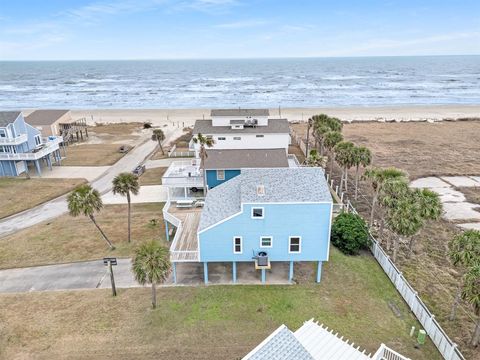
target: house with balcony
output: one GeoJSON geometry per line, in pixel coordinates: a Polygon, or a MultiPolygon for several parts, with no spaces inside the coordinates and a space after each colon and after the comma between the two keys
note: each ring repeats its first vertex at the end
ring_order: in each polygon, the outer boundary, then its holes
{"type": "Polygon", "coordinates": [[[30,165],[34,166],[38,175],[41,176],[42,165],[46,165],[51,169],[53,163],[60,163],[61,159],[60,150],[60,145],[63,141],[63,137],[52,135],[43,138],[41,131],[32,126],[25,121],[22,112],[18,111],[2,111],[0,114],[0,176],[18,176],[28,171],[30,165]]]}
{"type": "Polygon", "coordinates": [[[40,131],[43,137],[56,136],[62,136],[64,143],[69,143],[75,141],[80,141],[85,139],[83,138],[88,138],[88,128],[85,118],[73,120],[70,110],[61,110],[57,109],[53,110],[45,109],[40,110],[35,110],[24,118],[26,122],[40,131]]]}
{"type": "Polygon", "coordinates": [[[248,264],[258,272],[262,283],[266,282],[267,273],[279,264],[289,264],[289,282],[294,278],[294,262],[315,262],[317,266],[316,279],[320,283],[323,262],[328,261],[333,201],[322,169],[302,167],[296,168],[280,167],[274,168],[240,169],[240,174],[211,189],[207,194],[203,208],[179,209],[169,201],[164,208],[164,217],[168,234],[168,227],[173,225],[176,230],[170,249],[174,278],[176,282],[176,267],[178,263],[192,262],[203,263],[204,281],[208,283],[208,263],[230,263],[232,270],[232,282],[237,283],[237,264],[248,264]]]}
{"type": "MultiPolygon", "coordinates": [[[[215,140],[212,149],[284,149],[285,153],[288,153],[288,147],[290,143],[290,133],[288,119],[276,119],[270,118],[268,109],[242,109],[217,109],[211,110],[211,119],[197,120],[192,133],[194,137],[199,133],[215,140]]],[[[198,157],[200,145],[190,141],[190,150],[195,151],[198,157]]]]}
{"type": "Polygon", "coordinates": [[[382,343],[374,354],[368,353],[352,342],[329,329],[322,324],[318,324],[313,318],[303,324],[299,329],[293,332],[283,324],[242,359],[245,360],[266,360],[289,359],[322,360],[409,360],[409,359],[391,349],[382,343]]]}

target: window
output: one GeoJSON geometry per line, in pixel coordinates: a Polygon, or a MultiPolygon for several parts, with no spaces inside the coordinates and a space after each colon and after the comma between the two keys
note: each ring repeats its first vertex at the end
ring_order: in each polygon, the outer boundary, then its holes
{"type": "Polygon", "coordinates": [[[233,252],[236,254],[241,254],[242,252],[242,237],[234,237],[233,240],[233,252]]]}
{"type": "Polygon", "coordinates": [[[216,173],[217,180],[225,180],[225,170],[217,170],[216,173]]]}
{"type": "Polygon", "coordinates": [[[37,146],[41,144],[41,137],[40,135],[36,135],[35,138],[35,142],[37,146]]]}
{"type": "Polygon", "coordinates": [[[241,140],[241,137],[233,137],[233,140],[241,140]]]}
{"type": "Polygon", "coordinates": [[[6,130],[4,129],[0,129],[0,138],[6,138],[6,130]]]}
{"type": "Polygon", "coordinates": [[[260,239],[260,247],[265,248],[270,248],[272,247],[273,239],[271,236],[262,236],[260,239]]]}
{"type": "Polygon", "coordinates": [[[252,218],[257,219],[263,219],[264,217],[264,208],[252,208],[252,218]]]}
{"type": "Polygon", "coordinates": [[[265,136],[263,135],[259,134],[261,135],[256,135],[257,138],[262,138],[265,136]]]}
{"type": "Polygon", "coordinates": [[[289,238],[289,253],[300,253],[301,251],[301,237],[297,236],[292,236],[290,237],[289,238]]]}
{"type": "Polygon", "coordinates": [[[218,137],[218,140],[221,141],[227,140],[226,139],[226,137],[218,137]]]}

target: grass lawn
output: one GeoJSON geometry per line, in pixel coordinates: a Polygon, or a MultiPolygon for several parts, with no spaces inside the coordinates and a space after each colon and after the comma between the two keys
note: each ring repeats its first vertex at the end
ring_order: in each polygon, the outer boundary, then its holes
{"type": "Polygon", "coordinates": [[[22,177],[15,178],[0,178],[0,198],[2,199],[0,209],[0,219],[30,208],[57,197],[70,191],[80,184],[84,183],[86,179],[45,179],[37,178],[28,180],[22,177]]]}
{"type": "Polygon", "coordinates": [[[62,165],[67,166],[106,166],[115,164],[122,156],[126,155],[117,151],[121,145],[115,144],[85,144],[79,143],[66,147],[67,153],[66,159],[62,160],[62,165]]]}
{"type": "Polygon", "coordinates": [[[144,185],[161,185],[162,176],[163,176],[165,172],[168,168],[166,167],[158,167],[160,168],[155,168],[147,169],[139,178],[139,183],[141,186],[144,185]]]}
{"type": "Polygon", "coordinates": [[[132,244],[127,244],[127,205],[107,205],[97,216],[97,221],[116,247],[114,251],[109,250],[108,246],[90,220],[84,217],[73,218],[67,214],[61,216],[53,220],[36,225],[0,239],[0,268],[21,267],[83,260],[98,259],[107,255],[123,257],[130,256],[134,247],[141,241],[149,239],[159,239],[164,241],[165,237],[164,224],[161,220],[163,203],[153,203],[149,204],[133,204],[132,209],[132,244]],[[148,223],[152,219],[159,219],[158,225],[153,226],[148,223]]]}
{"type": "Polygon", "coordinates": [[[0,341],[0,358],[72,358],[91,359],[106,356],[122,359],[233,359],[242,357],[282,323],[295,330],[305,321],[313,317],[373,354],[382,342],[413,359],[441,359],[430,341],[420,350],[414,349],[414,340],[408,336],[410,326],[419,326],[374,259],[369,255],[348,258],[332,248],[330,262],[324,267],[322,284],[313,284],[313,268],[308,282],[293,286],[231,286],[171,287],[158,289],[159,308],[150,310],[150,289],[137,289],[119,290],[119,297],[113,298],[108,290],[33,293],[0,295],[0,322],[2,326],[0,341]],[[395,317],[388,304],[395,303],[402,315],[395,317]]]}

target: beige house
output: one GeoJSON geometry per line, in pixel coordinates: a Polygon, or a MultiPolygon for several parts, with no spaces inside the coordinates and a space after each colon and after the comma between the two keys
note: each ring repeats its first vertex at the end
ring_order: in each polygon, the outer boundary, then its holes
{"type": "Polygon", "coordinates": [[[54,136],[60,136],[61,127],[60,124],[68,124],[73,122],[70,110],[36,110],[26,117],[25,121],[32,126],[41,131],[43,137],[54,136]]]}

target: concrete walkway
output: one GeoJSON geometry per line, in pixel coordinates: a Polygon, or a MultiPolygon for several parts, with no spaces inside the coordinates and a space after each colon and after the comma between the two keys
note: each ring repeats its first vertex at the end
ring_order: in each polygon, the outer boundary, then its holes
{"type": "MultiPolygon", "coordinates": [[[[0,293],[16,292],[46,291],[53,290],[68,290],[106,288],[111,288],[108,270],[101,259],[96,261],[80,262],[64,264],[2,270],[0,272],[0,293]]],[[[118,259],[118,265],[113,267],[116,285],[119,288],[124,288],[137,287],[141,286],[135,280],[131,271],[131,259],[118,259]]]]}
{"type": "MultiPolygon", "coordinates": [[[[67,212],[66,195],[60,197],[47,202],[33,208],[6,218],[0,221],[0,237],[4,236],[9,234],[59,216],[67,212]]],[[[136,166],[144,161],[155,149],[157,145],[156,141],[151,141],[150,138],[145,136],[143,143],[135,147],[116,163],[109,168],[100,178],[90,184],[103,194],[109,191],[112,187],[112,180],[119,173],[127,171],[132,171],[136,166]]],[[[170,131],[166,130],[166,138],[164,142],[166,144],[182,134],[182,129],[175,129],[170,131]]]]}
{"type": "Polygon", "coordinates": [[[44,171],[41,176],[32,176],[32,178],[65,178],[69,179],[78,178],[85,178],[89,182],[93,181],[98,178],[108,170],[111,166],[54,166],[51,171],[44,171]]]}
{"type": "Polygon", "coordinates": [[[480,187],[480,176],[443,176],[441,177],[429,177],[417,179],[411,183],[411,187],[418,188],[427,188],[439,194],[444,210],[443,217],[449,220],[459,222],[457,225],[466,229],[475,229],[480,230],[480,204],[467,202],[465,196],[462,192],[455,189],[465,187],[480,187]]]}
{"type": "MultiPolygon", "coordinates": [[[[161,185],[150,185],[148,186],[141,186],[138,195],[134,195],[131,199],[132,203],[145,203],[166,202],[168,199],[168,187],[161,185]]],[[[112,191],[110,191],[101,197],[105,205],[106,204],[127,204],[126,197],[119,195],[114,195],[112,191]]]]}

